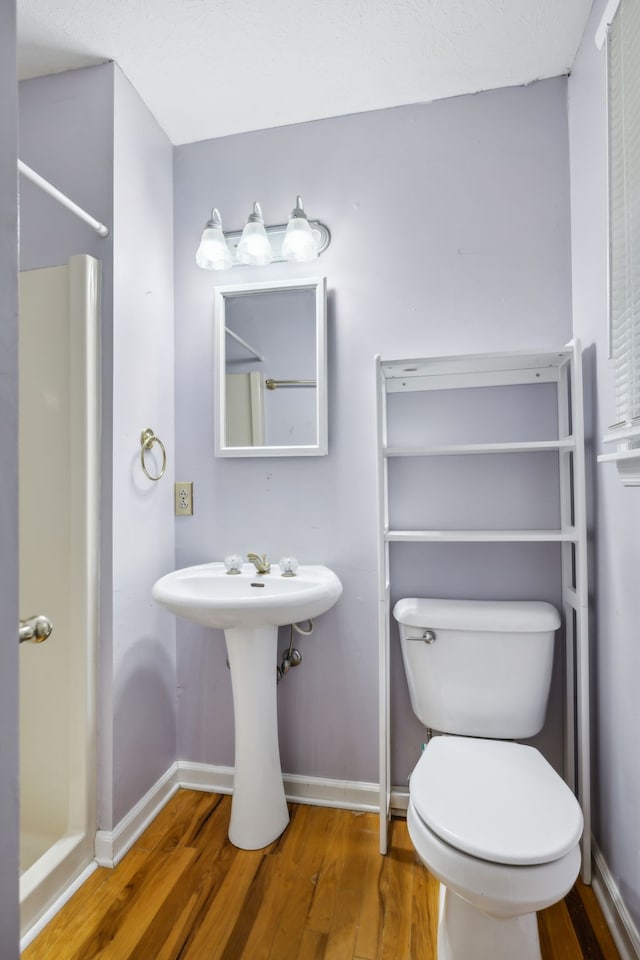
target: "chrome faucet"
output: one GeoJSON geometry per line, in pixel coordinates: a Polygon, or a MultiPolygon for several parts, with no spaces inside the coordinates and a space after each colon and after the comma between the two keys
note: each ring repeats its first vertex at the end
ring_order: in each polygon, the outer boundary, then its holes
{"type": "Polygon", "coordinates": [[[266,574],[270,573],[271,564],[267,559],[266,554],[260,556],[255,553],[247,553],[247,559],[253,563],[256,569],[259,574],[266,574]]]}

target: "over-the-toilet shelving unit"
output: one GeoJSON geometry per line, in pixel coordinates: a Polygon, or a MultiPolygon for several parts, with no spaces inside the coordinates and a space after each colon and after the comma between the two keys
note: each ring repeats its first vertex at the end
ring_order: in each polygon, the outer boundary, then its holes
{"type": "Polygon", "coordinates": [[[525,543],[555,542],[560,544],[565,647],[565,752],[564,777],[581,802],[585,823],[582,844],[582,879],[590,883],[591,865],[589,695],[588,600],[584,440],[581,354],[579,343],[575,341],[557,351],[528,353],[520,352],[463,356],[414,358],[390,361],[376,357],[377,387],[379,548],[378,553],[379,589],[380,852],[386,854],[391,795],[390,756],[390,669],[391,599],[390,543],[525,543]],[[560,523],[557,529],[396,529],[388,521],[393,493],[388,464],[395,458],[473,457],[478,455],[547,453],[556,451],[558,458],[558,495],[560,523]],[[541,440],[516,440],[512,442],[433,443],[393,446],[388,443],[388,396],[393,393],[555,383],[557,399],[557,435],[541,440]]]}

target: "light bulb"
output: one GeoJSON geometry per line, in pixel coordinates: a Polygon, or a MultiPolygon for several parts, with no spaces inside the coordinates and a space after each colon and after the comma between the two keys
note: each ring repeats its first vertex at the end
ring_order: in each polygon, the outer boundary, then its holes
{"type": "Polygon", "coordinates": [[[216,270],[230,269],[233,262],[232,256],[223,233],[219,211],[215,208],[203,232],[196,256],[196,263],[201,269],[216,270]]]}
{"type": "Polygon", "coordinates": [[[243,231],[237,250],[237,256],[240,264],[257,265],[269,264],[273,258],[273,251],[268,237],[266,233],[260,206],[256,201],[253,211],[243,231]]]}
{"type": "Polygon", "coordinates": [[[296,262],[307,262],[318,258],[318,243],[316,237],[317,231],[312,230],[302,204],[302,199],[298,196],[296,200],[296,206],[290,216],[282,248],[282,253],[286,260],[296,262]]]}

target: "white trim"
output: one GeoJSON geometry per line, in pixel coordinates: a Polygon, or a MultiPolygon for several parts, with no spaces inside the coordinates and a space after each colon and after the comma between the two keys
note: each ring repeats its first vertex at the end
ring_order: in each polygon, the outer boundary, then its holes
{"type": "MultiPolygon", "coordinates": [[[[360,782],[304,776],[284,773],[283,778],[287,800],[297,803],[363,811],[379,812],[378,793],[379,788],[377,783],[360,782]]],[[[178,761],[179,786],[184,788],[230,794],[233,789],[233,767],[178,761]]]]}
{"type": "Polygon", "coordinates": [[[598,50],[602,49],[607,39],[608,31],[616,13],[621,0],[609,0],[605,9],[594,37],[595,44],[598,50]]]}
{"type": "Polygon", "coordinates": [[[95,861],[91,861],[82,872],[64,891],[53,903],[34,925],[24,934],[20,941],[20,952],[24,951],[33,941],[49,922],[80,888],[85,882],[98,868],[98,863],[95,861]]]}
{"type": "Polygon", "coordinates": [[[397,816],[406,817],[409,799],[409,792],[408,788],[392,787],[390,798],[390,804],[391,812],[397,816]]]}
{"type": "MultiPolygon", "coordinates": [[[[200,790],[206,792],[230,794],[233,790],[233,768],[185,761],[176,761],[135,806],[117,825],[113,831],[98,831],[95,840],[95,856],[98,864],[112,869],[119,862],[179,788],[200,790]]],[[[293,774],[282,774],[288,801],[305,804],[370,812],[378,812],[378,784],[302,776],[293,774]]]]}
{"type": "Polygon", "coordinates": [[[640,934],[623,901],[614,878],[602,853],[593,839],[592,843],[593,855],[593,888],[607,924],[622,960],[638,960],[640,956],[640,934]]]}
{"type": "Polygon", "coordinates": [[[232,794],[233,788],[234,767],[222,766],[185,761],[178,761],[178,781],[181,788],[226,794],[232,794]]]}
{"type": "Polygon", "coordinates": [[[625,486],[640,486],[640,449],[634,449],[628,450],[622,449],[614,453],[601,455],[597,456],[597,463],[615,462],[617,466],[618,472],[620,479],[625,486]]]}
{"type": "Polygon", "coordinates": [[[283,778],[287,799],[297,803],[367,812],[379,812],[379,783],[347,781],[324,778],[304,777],[299,775],[285,774],[283,778]]]}
{"type": "Polygon", "coordinates": [[[625,425],[621,427],[612,427],[602,439],[603,444],[609,443],[618,442],[640,437],[640,425],[630,426],[625,425]]]}
{"type": "Polygon", "coordinates": [[[178,778],[178,764],[174,763],[118,824],[113,831],[97,831],[95,841],[95,859],[100,866],[112,868],[118,863],[178,789],[180,785],[178,778]]]}

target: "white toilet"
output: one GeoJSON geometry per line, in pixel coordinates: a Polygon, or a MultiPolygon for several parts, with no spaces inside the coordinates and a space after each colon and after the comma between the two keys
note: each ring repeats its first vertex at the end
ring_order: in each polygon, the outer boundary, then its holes
{"type": "Polygon", "coordinates": [[[559,900],[571,889],[579,871],[583,820],[579,804],[570,789],[535,748],[512,741],[534,736],[543,726],[552,673],[554,634],[561,622],[555,607],[543,602],[503,602],[402,599],[392,611],[399,624],[402,652],[413,711],[426,727],[444,734],[430,739],[410,778],[408,820],[410,838],[420,859],[441,884],[437,960],[542,960],[535,913],[559,900]]]}

